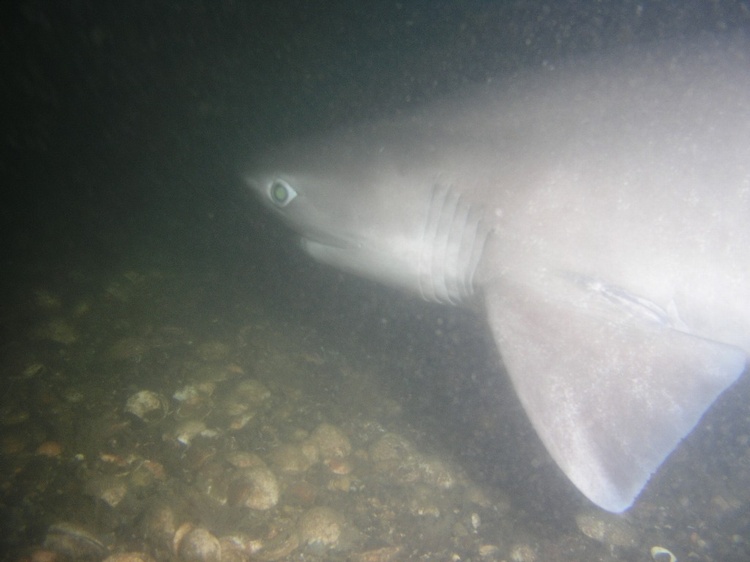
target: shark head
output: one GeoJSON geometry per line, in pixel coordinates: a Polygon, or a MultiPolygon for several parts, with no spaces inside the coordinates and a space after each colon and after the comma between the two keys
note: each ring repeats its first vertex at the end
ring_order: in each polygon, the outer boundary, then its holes
{"type": "Polygon", "coordinates": [[[457,304],[471,297],[475,290],[474,277],[489,231],[482,209],[453,187],[451,178],[430,166],[429,158],[440,158],[435,144],[417,145],[408,141],[402,146],[396,137],[388,137],[387,133],[400,133],[392,126],[381,132],[371,128],[369,135],[350,130],[288,146],[261,159],[265,164],[263,171],[257,170],[245,180],[264,204],[301,235],[301,246],[312,258],[346,271],[419,294],[425,300],[457,304]]]}
{"type": "Polygon", "coordinates": [[[716,398],[744,372],[750,347],[750,60],[748,42],[738,48],[678,49],[667,47],[525,79],[489,94],[473,94],[417,112],[413,117],[365,124],[293,142],[259,157],[245,179],[264,204],[301,235],[304,251],[324,264],[415,292],[426,300],[458,304],[477,294],[512,383],[537,433],[558,466],[584,495],[603,508],[617,513],[630,507],[655,470],[693,429],[716,398]]]}

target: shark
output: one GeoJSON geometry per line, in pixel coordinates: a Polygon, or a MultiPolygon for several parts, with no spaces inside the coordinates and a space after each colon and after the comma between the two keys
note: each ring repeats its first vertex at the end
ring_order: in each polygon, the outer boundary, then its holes
{"type": "Polygon", "coordinates": [[[745,372],[750,351],[750,42],[713,40],[697,45],[658,45],[589,57],[580,62],[527,70],[393,117],[373,119],[293,139],[258,153],[243,173],[247,186],[298,235],[303,250],[320,263],[413,292],[428,301],[477,307],[484,315],[509,378],[542,443],[564,474],[593,504],[616,514],[631,507],[655,471],[694,428],[717,398],[745,372]]]}

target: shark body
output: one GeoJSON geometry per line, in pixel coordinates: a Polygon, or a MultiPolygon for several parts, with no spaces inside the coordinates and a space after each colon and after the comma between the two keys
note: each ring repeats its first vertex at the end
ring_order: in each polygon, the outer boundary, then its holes
{"type": "Polygon", "coordinates": [[[303,249],[322,263],[416,292],[427,300],[453,304],[480,302],[510,378],[534,427],[556,463],[584,495],[604,509],[618,513],[630,507],[655,470],[694,427],[716,398],[745,371],[750,345],[750,51],[748,42],[686,49],[672,47],[608,57],[594,63],[526,74],[498,87],[429,106],[409,117],[365,123],[293,142],[260,156],[246,178],[263,202],[302,236],[303,249]]]}

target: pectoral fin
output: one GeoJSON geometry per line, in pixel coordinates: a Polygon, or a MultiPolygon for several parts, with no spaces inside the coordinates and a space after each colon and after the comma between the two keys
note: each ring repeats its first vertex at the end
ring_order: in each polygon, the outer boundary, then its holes
{"type": "Polygon", "coordinates": [[[585,496],[604,509],[618,513],[630,507],[653,473],[678,444],[694,428],[710,405],[745,370],[746,356],[743,350],[700,338],[661,322],[652,309],[592,290],[587,284],[560,278],[522,285],[502,278],[486,287],[486,306],[488,318],[504,362],[521,401],[536,430],[556,463],[585,496]]]}

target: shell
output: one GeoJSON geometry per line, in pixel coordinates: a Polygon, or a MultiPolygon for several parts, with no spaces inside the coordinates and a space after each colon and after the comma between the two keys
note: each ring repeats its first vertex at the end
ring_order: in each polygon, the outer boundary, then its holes
{"type": "Polygon", "coordinates": [[[178,520],[173,508],[165,504],[156,504],[151,507],[146,514],[143,524],[143,529],[145,536],[150,543],[160,549],[167,550],[172,550],[173,546],[173,539],[176,533],[178,526],[178,520]]]}
{"type": "Polygon", "coordinates": [[[166,436],[166,439],[172,439],[181,445],[188,446],[194,438],[200,435],[210,437],[214,435],[206,426],[204,422],[197,420],[187,420],[178,424],[173,431],[166,436]]]}
{"type": "Polygon", "coordinates": [[[534,549],[530,545],[523,543],[512,546],[509,557],[512,562],[536,562],[537,559],[537,555],[534,549]]]}
{"type": "Polygon", "coordinates": [[[239,417],[248,416],[252,418],[259,407],[271,397],[269,389],[262,383],[255,379],[243,379],[236,384],[232,392],[227,398],[222,406],[222,410],[230,417],[239,417]]]}
{"type": "Polygon", "coordinates": [[[45,324],[39,327],[36,334],[38,338],[65,345],[69,345],[75,343],[79,337],[79,333],[65,318],[59,317],[50,320],[45,324]]]}
{"type": "Polygon", "coordinates": [[[269,468],[262,465],[237,470],[230,484],[230,503],[234,505],[242,505],[257,510],[266,510],[277,505],[279,498],[279,486],[277,478],[269,468]]]}
{"type": "Polygon", "coordinates": [[[213,410],[213,405],[212,396],[215,390],[216,385],[212,382],[203,382],[195,384],[189,384],[178,390],[173,395],[173,399],[177,401],[178,405],[175,412],[176,419],[197,420],[205,418],[213,410]]]}
{"type": "Polygon", "coordinates": [[[345,521],[343,516],[332,509],[325,507],[317,507],[309,510],[302,515],[298,523],[298,530],[300,542],[314,547],[319,547],[336,548],[339,543],[345,521]]]}
{"type": "Polygon", "coordinates": [[[351,452],[352,447],[350,441],[341,429],[331,424],[323,423],[316,428],[310,438],[310,442],[316,445],[323,460],[346,458],[351,452]]]}
{"type": "Polygon", "coordinates": [[[192,529],[183,537],[177,548],[177,552],[180,559],[185,562],[221,562],[221,545],[218,538],[205,528],[197,527],[192,529]]]}
{"type": "Polygon", "coordinates": [[[660,546],[654,546],[650,548],[650,552],[652,559],[658,562],[664,561],[673,562],[677,562],[677,558],[672,552],[665,548],[660,546]]]}
{"type": "Polygon", "coordinates": [[[588,510],[576,515],[575,521],[578,527],[581,532],[588,537],[609,546],[633,547],[638,545],[638,534],[631,524],[622,516],[604,512],[600,510],[588,510]]]}
{"type": "Polygon", "coordinates": [[[128,492],[128,485],[126,480],[117,476],[107,475],[97,475],[89,480],[85,486],[86,493],[103,501],[111,507],[116,508],[122,501],[128,492]]]}
{"type": "Polygon", "coordinates": [[[147,554],[142,552],[126,552],[112,555],[106,558],[103,562],[155,562],[154,558],[147,554]]]}
{"type": "Polygon", "coordinates": [[[168,403],[164,397],[158,393],[148,390],[142,390],[128,397],[125,407],[125,411],[146,422],[154,422],[162,419],[168,414],[168,403]]]}
{"type": "Polygon", "coordinates": [[[65,522],[61,522],[49,526],[44,542],[45,548],[58,552],[68,559],[77,560],[99,560],[105,557],[108,552],[106,546],[93,534],[88,530],[76,524],[65,522]]]}
{"type": "Polygon", "coordinates": [[[295,474],[304,473],[317,462],[317,449],[314,447],[305,447],[293,444],[283,444],[271,451],[269,458],[270,462],[279,470],[284,473],[295,474]]]}
{"type": "Polygon", "coordinates": [[[263,383],[255,379],[249,379],[241,380],[236,386],[233,395],[243,401],[253,405],[257,405],[265,401],[271,397],[271,392],[263,383]]]}

